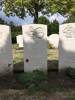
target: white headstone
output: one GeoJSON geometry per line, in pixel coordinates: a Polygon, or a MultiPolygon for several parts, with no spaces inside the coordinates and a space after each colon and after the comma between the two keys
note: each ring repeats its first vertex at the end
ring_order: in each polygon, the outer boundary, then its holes
{"type": "Polygon", "coordinates": [[[47,71],[47,45],[46,41],[47,33],[47,26],[46,25],[36,24],[32,24],[30,25],[26,25],[22,26],[23,33],[24,47],[24,71],[32,71],[38,69],[38,70],[47,71]]]}
{"type": "Polygon", "coordinates": [[[70,67],[75,68],[75,23],[68,23],[70,24],[66,24],[60,25],[60,30],[59,31],[60,35],[59,46],[59,70],[70,67]]]}
{"type": "Polygon", "coordinates": [[[19,46],[19,47],[23,47],[23,35],[18,35],[17,37],[16,35],[17,43],[19,46]]]}
{"type": "Polygon", "coordinates": [[[48,41],[54,48],[58,48],[59,42],[59,35],[57,34],[53,34],[49,36],[48,37],[48,41]]]}
{"type": "Polygon", "coordinates": [[[12,72],[13,68],[13,64],[12,55],[12,49],[11,40],[10,27],[9,26],[1,25],[0,26],[0,74],[5,74],[11,72],[12,72]]]}

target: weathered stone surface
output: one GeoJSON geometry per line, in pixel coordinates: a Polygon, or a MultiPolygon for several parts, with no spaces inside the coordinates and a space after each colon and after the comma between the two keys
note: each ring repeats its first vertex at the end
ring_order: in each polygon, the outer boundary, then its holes
{"type": "Polygon", "coordinates": [[[36,24],[32,24],[30,25],[26,25],[22,26],[23,33],[24,47],[24,71],[32,71],[37,69],[40,70],[46,71],[47,69],[47,44],[46,40],[47,36],[47,26],[45,25],[36,24]]]}
{"type": "Polygon", "coordinates": [[[16,35],[17,44],[20,46],[18,47],[23,47],[23,35],[19,35],[17,37],[16,35]]]}
{"type": "Polygon", "coordinates": [[[75,23],[68,23],[70,24],[66,24],[60,25],[59,33],[60,33],[59,47],[59,70],[62,69],[69,67],[71,67],[75,68],[75,23]]]}
{"type": "Polygon", "coordinates": [[[12,72],[13,68],[13,64],[12,55],[12,49],[11,40],[10,27],[9,26],[1,25],[0,26],[0,74],[5,74],[11,72],[12,72]]]}
{"type": "Polygon", "coordinates": [[[59,35],[57,34],[51,34],[51,35],[47,37],[48,42],[55,48],[58,48],[59,44],[59,35]]]}

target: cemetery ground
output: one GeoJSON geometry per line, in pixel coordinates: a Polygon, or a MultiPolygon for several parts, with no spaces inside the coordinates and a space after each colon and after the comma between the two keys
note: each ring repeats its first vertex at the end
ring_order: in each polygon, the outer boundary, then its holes
{"type": "Polygon", "coordinates": [[[44,72],[35,71],[32,73],[27,73],[23,74],[23,51],[22,47],[20,50],[16,44],[15,44],[12,46],[13,50],[13,57],[14,69],[14,73],[13,75],[9,75],[2,77],[0,77],[0,100],[75,100],[75,79],[72,78],[66,75],[61,75],[63,74],[58,73],[58,50],[56,49],[49,49],[47,50],[48,58],[48,70],[47,74],[43,73],[44,72]],[[35,77],[32,76],[34,75],[35,77]]]}

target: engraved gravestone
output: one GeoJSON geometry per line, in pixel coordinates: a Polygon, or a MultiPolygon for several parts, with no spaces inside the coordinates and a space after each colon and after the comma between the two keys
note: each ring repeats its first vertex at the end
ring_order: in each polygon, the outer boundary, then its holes
{"type": "Polygon", "coordinates": [[[10,28],[9,26],[1,25],[0,26],[0,74],[6,74],[12,72],[13,68],[12,55],[12,48],[11,41],[10,28]]]}
{"type": "Polygon", "coordinates": [[[20,46],[18,47],[23,47],[23,36],[21,35],[17,35],[19,36],[16,36],[17,44],[20,46]]]}
{"type": "Polygon", "coordinates": [[[57,34],[51,34],[50,36],[49,34],[47,41],[48,39],[49,44],[53,46],[51,47],[58,48],[59,42],[59,35],[57,34]]]}
{"type": "Polygon", "coordinates": [[[47,26],[45,25],[36,24],[32,24],[30,25],[26,25],[22,26],[23,34],[24,49],[24,71],[32,71],[38,69],[39,70],[46,71],[47,69],[47,45],[46,41],[47,33],[47,26]]]}
{"type": "Polygon", "coordinates": [[[75,41],[75,23],[68,23],[70,24],[66,24],[60,25],[59,34],[60,32],[59,46],[59,70],[70,67],[75,68],[75,45],[74,47],[75,41]]]}

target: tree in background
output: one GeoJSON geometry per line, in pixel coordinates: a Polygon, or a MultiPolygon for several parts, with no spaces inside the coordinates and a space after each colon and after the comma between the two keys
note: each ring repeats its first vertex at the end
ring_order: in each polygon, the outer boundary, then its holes
{"type": "Polygon", "coordinates": [[[11,32],[12,42],[13,44],[16,43],[16,37],[17,35],[21,35],[22,33],[22,27],[20,26],[15,26],[11,25],[11,32]]]}
{"type": "Polygon", "coordinates": [[[71,15],[72,13],[72,15],[75,14],[75,0],[47,0],[48,2],[48,9],[50,13],[52,10],[53,14],[54,12],[58,12],[64,15],[67,14],[71,15]]]}
{"type": "Polygon", "coordinates": [[[49,28],[48,30],[49,27],[48,27],[50,23],[50,21],[44,16],[40,16],[38,19],[38,24],[43,24],[47,25],[47,33],[50,33],[48,32],[49,28]]]}
{"type": "Polygon", "coordinates": [[[19,17],[24,18],[27,13],[34,17],[34,23],[38,23],[38,12],[42,12],[44,14],[49,13],[53,13],[58,12],[64,15],[67,14],[70,16],[75,14],[75,0],[4,0],[4,5],[6,14],[8,15],[13,13],[13,12],[17,14],[19,17]]]}
{"type": "Polygon", "coordinates": [[[49,25],[50,23],[48,19],[44,16],[40,16],[38,19],[38,23],[40,24],[44,24],[49,25]]]}
{"type": "Polygon", "coordinates": [[[48,10],[47,8],[48,12],[49,12],[53,13],[58,12],[64,16],[68,17],[68,21],[66,22],[75,22],[74,18],[75,20],[74,16],[75,18],[75,0],[47,0],[48,2],[48,10]]]}
{"type": "Polygon", "coordinates": [[[4,1],[3,3],[4,9],[5,7],[4,11],[5,11],[7,15],[9,15],[13,13],[16,13],[19,17],[24,18],[26,14],[30,14],[29,15],[34,17],[34,23],[38,23],[45,24],[48,26],[48,35],[52,34],[53,33],[58,33],[59,28],[57,27],[59,26],[58,22],[54,21],[54,22],[49,24],[48,22],[49,21],[43,18],[44,17],[40,18],[40,19],[38,18],[39,14],[38,13],[40,12],[44,14],[48,14],[49,13],[54,14],[52,13],[59,12],[61,14],[68,16],[69,16],[68,22],[72,21],[72,22],[74,21],[75,11],[75,0],[2,0],[4,1]],[[41,23],[39,20],[41,19],[41,23]],[[44,23],[45,22],[47,23],[44,23]]]}
{"type": "Polygon", "coordinates": [[[38,23],[38,12],[42,12],[46,7],[46,0],[5,0],[4,3],[5,11],[7,15],[14,13],[13,12],[17,14],[19,17],[24,18],[27,13],[32,16],[34,17],[34,23],[38,23]]]}
{"type": "Polygon", "coordinates": [[[38,22],[39,24],[43,24],[47,25],[48,30],[47,34],[48,32],[48,35],[54,34],[58,34],[59,32],[59,23],[55,20],[52,22],[49,21],[45,16],[41,16],[40,18],[39,16],[38,22]]]}
{"type": "Polygon", "coordinates": [[[0,24],[6,24],[1,18],[0,19],[0,24]]]}
{"type": "Polygon", "coordinates": [[[58,12],[64,15],[66,14],[70,16],[75,15],[75,0],[4,0],[4,2],[5,12],[9,15],[11,13],[15,12],[18,16],[22,18],[25,17],[25,14],[28,13],[32,16],[34,16],[34,23],[37,23],[38,21],[38,12],[44,12],[44,10],[48,13],[53,13],[58,12]]]}
{"type": "Polygon", "coordinates": [[[48,35],[55,34],[59,34],[59,23],[55,20],[49,24],[48,27],[48,35]]]}
{"type": "Polygon", "coordinates": [[[38,23],[38,12],[41,12],[45,14],[46,13],[53,13],[58,12],[64,15],[69,15],[70,16],[75,15],[75,0],[3,0],[4,2],[3,6],[5,7],[5,11],[7,15],[14,13],[13,12],[17,14],[19,17],[24,18],[27,13],[34,17],[34,23],[38,23]]]}

